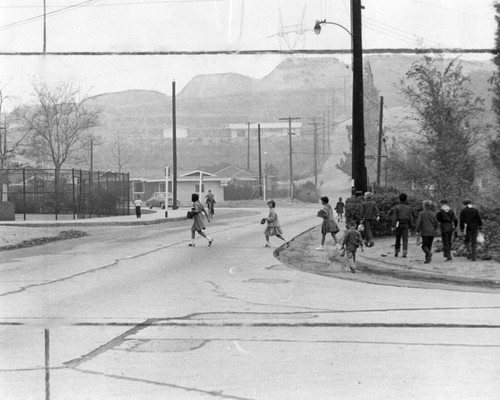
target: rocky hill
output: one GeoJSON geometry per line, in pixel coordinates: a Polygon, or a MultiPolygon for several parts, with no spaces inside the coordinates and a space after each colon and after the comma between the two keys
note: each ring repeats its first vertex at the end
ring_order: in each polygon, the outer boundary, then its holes
{"type": "MultiPolygon", "coordinates": [[[[349,66],[333,58],[290,58],[282,63],[266,77],[258,79],[232,73],[195,76],[177,95],[177,124],[191,129],[205,131],[216,130],[229,123],[264,122],[277,122],[279,118],[290,116],[301,117],[304,127],[304,136],[295,140],[297,148],[309,149],[306,157],[311,159],[312,128],[309,124],[312,117],[322,121],[323,112],[328,110],[330,119],[335,113],[335,120],[347,120],[336,127],[337,134],[346,134],[345,125],[349,123],[352,86],[352,73],[349,66]]],[[[169,95],[154,91],[131,90],[123,92],[103,94],[92,99],[94,104],[103,110],[102,125],[97,131],[103,143],[96,151],[95,157],[100,169],[116,169],[115,162],[109,155],[113,144],[112,138],[119,135],[130,156],[127,164],[132,176],[153,174],[171,161],[171,142],[163,139],[163,129],[172,123],[171,99],[169,95]]],[[[372,55],[364,57],[370,67],[375,89],[370,91],[375,98],[366,101],[376,108],[379,96],[384,96],[387,119],[392,125],[387,130],[398,131],[398,116],[404,103],[399,93],[398,84],[418,56],[390,55],[372,55]]],[[[179,159],[180,168],[188,169],[223,161],[246,167],[246,141],[223,143],[211,140],[199,141],[180,138],[179,151],[186,152],[179,159]]],[[[473,91],[486,99],[488,108],[490,99],[488,80],[493,66],[486,62],[463,62],[465,72],[470,74],[473,91]]],[[[286,176],[287,166],[287,142],[273,144],[281,150],[274,152],[276,165],[286,176]]],[[[312,162],[304,162],[304,168],[312,170],[312,162]]],[[[305,176],[312,171],[302,171],[305,176]]],[[[346,149],[335,149],[340,153],[346,149]]]]}

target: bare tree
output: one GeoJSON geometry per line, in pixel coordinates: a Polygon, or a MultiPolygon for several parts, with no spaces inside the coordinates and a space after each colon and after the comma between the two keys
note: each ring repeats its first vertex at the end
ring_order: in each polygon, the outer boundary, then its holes
{"type": "Polygon", "coordinates": [[[33,90],[34,104],[20,107],[15,110],[14,114],[21,129],[29,135],[30,133],[32,150],[41,157],[48,159],[53,163],[56,175],[66,161],[76,159],[88,146],[92,128],[98,126],[99,122],[100,110],[86,106],[89,98],[83,94],[80,88],[73,87],[69,82],[50,89],[45,83],[33,83],[33,90]]]}
{"type": "Polygon", "coordinates": [[[3,106],[10,97],[5,94],[4,87],[0,87],[0,169],[4,169],[16,164],[13,160],[15,154],[22,154],[21,146],[26,140],[27,133],[9,136],[10,140],[7,140],[8,134],[12,119],[10,115],[2,115],[3,111],[3,106]]]}
{"type": "Polygon", "coordinates": [[[131,158],[129,147],[124,141],[121,136],[119,132],[115,132],[111,139],[111,144],[110,142],[111,150],[111,154],[112,160],[117,169],[119,173],[123,172],[131,158]]]}

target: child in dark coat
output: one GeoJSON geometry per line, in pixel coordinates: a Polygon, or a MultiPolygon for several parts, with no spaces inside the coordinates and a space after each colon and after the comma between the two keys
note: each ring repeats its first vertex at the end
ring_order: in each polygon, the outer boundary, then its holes
{"type": "Polygon", "coordinates": [[[441,236],[442,240],[444,257],[445,257],[447,262],[452,260],[451,253],[451,245],[453,233],[457,227],[458,223],[458,220],[453,210],[448,206],[448,202],[445,198],[440,201],[441,207],[436,216],[437,220],[440,224],[441,236]]]}
{"type": "Polygon", "coordinates": [[[342,250],[345,251],[345,255],[348,261],[351,272],[354,273],[356,272],[355,256],[358,247],[360,247],[363,252],[363,242],[361,234],[356,228],[356,222],[353,220],[348,223],[348,228],[344,236],[342,243],[342,250]]]}
{"type": "Polygon", "coordinates": [[[416,225],[416,232],[421,235],[422,241],[422,249],[425,254],[425,259],[424,263],[430,263],[432,256],[432,247],[434,238],[436,234],[436,230],[438,225],[438,222],[435,214],[432,210],[432,202],[426,199],[423,203],[423,211],[421,211],[418,217],[416,225]]]}

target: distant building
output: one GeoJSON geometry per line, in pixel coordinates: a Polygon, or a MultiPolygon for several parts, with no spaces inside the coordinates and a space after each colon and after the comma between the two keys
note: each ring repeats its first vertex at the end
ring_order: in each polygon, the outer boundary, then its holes
{"type": "MultiPolygon", "coordinates": [[[[176,138],[185,138],[189,136],[189,129],[186,127],[177,125],[176,128],[176,138]]],[[[174,137],[173,136],[173,126],[167,126],[163,131],[163,138],[165,139],[174,137]]]]}
{"type": "MultiPolygon", "coordinates": [[[[231,183],[237,181],[241,181],[258,184],[258,178],[250,172],[234,166],[228,166],[215,173],[212,173],[200,170],[194,170],[178,175],[177,180],[177,200],[179,200],[181,206],[186,206],[191,204],[191,193],[200,193],[200,200],[203,202],[205,196],[210,189],[217,200],[221,201],[225,200],[225,188],[231,183]]],[[[144,202],[156,192],[165,192],[166,181],[160,170],[157,177],[147,178],[131,178],[131,198],[134,199],[139,195],[144,202]]],[[[168,193],[172,193],[172,177],[169,177],[168,188],[168,193]]]]}
{"type": "MultiPolygon", "coordinates": [[[[274,122],[270,123],[260,123],[261,135],[265,137],[272,137],[287,136],[289,131],[289,122],[274,122]]],[[[224,126],[227,131],[229,131],[229,136],[232,138],[247,138],[249,128],[247,123],[232,123],[224,126]]],[[[296,136],[301,136],[302,122],[292,121],[291,126],[292,133],[296,136]]],[[[257,137],[258,126],[255,123],[250,125],[250,136],[257,137]]]]}

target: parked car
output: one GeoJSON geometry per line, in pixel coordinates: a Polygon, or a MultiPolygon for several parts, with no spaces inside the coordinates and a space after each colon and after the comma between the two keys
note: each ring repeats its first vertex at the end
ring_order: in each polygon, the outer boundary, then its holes
{"type": "MultiPolygon", "coordinates": [[[[146,207],[152,208],[155,207],[165,208],[165,192],[154,192],[150,198],[146,200],[146,207]]],[[[169,192],[168,199],[168,206],[171,207],[173,206],[173,201],[172,196],[169,192]]],[[[180,201],[178,200],[176,201],[178,207],[180,205],[180,201]]]]}

